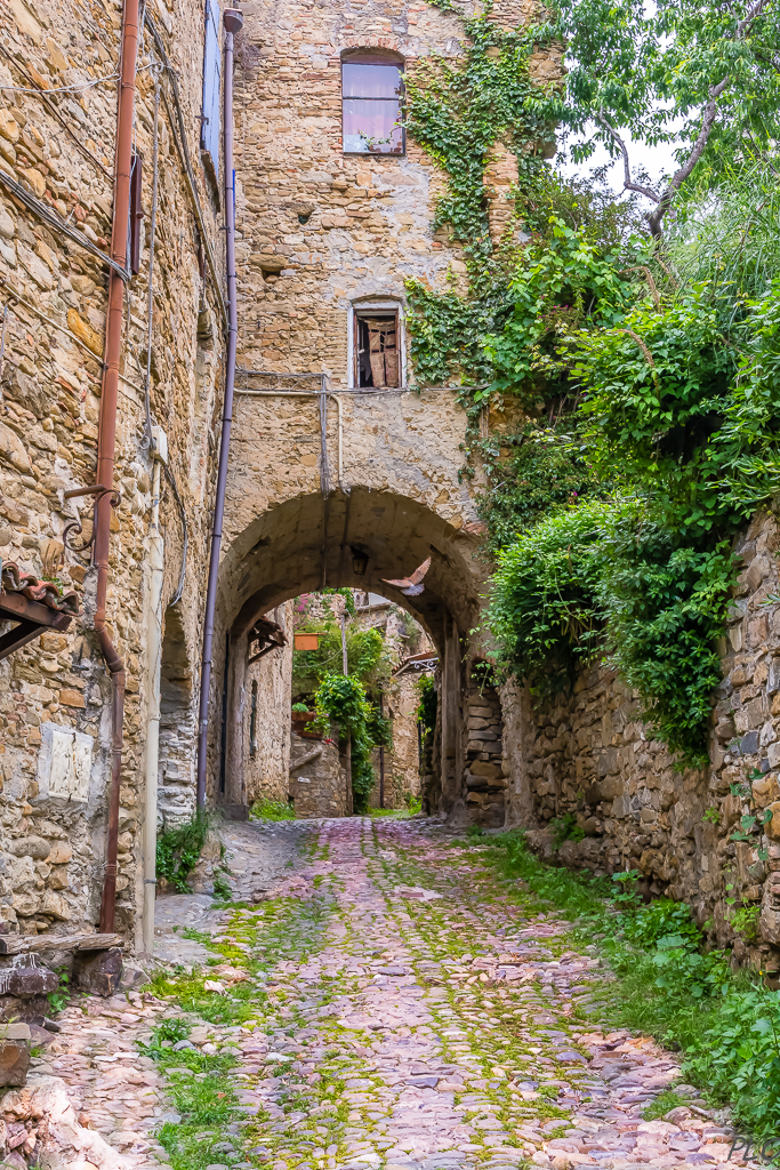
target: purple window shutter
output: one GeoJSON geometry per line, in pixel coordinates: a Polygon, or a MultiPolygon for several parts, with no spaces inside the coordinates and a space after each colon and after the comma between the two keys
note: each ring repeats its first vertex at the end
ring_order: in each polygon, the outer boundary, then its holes
{"type": "Polygon", "coordinates": [[[219,32],[220,12],[217,0],[206,0],[205,13],[205,36],[203,82],[203,99],[201,141],[201,148],[204,154],[204,160],[210,168],[215,181],[219,180],[220,112],[220,92],[221,62],[219,32]]]}

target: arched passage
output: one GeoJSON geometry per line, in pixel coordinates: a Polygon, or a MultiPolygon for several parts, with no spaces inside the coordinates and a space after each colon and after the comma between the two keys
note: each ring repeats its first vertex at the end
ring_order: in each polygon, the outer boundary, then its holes
{"type": "MultiPolygon", "coordinates": [[[[498,766],[489,779],[472,772],[469,763],[476,742],[469,739],[470,707],[483,703],[484,684],[474,680],[471,665],[477,653],[469,634],[476,622],[484,567],[477,555],[477,539],[419,502],[390,492],[354,487],[348,492],[300,495],[269,509],[248,524],[225,551],[220,574],[211,711],[224,717],[211,720],[209,784],[212,797],[234,807],[246,804],[240,768],[231,766],[242,721],[238,711],[245,700],[248,634],[258,617],[299,593],[346,585],[383,594],[408,610],[431,635],[440,656],[438,720],[434,748],[433,811],[466,816],[490,824],[503,824],[503,779],[498,766]],[[428,557],[432,558],[422,593],[411,598],[385,580],[406,577],[428,557]]],[[[501,747],[485,743],[478,753],[500,759],[501,747]]]]}

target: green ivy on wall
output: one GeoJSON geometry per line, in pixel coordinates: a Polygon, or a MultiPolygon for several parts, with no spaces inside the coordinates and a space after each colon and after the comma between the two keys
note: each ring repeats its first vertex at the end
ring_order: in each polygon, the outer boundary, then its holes
{"type": "Polygon", "coordinates": [[[645,719],[684,763],[705,761],[713,690],[721,677],[716,642],[725,628],[729,590],[738,566],[730,548],[737,532],[780,484],[780,297],[779,198],[774,170],[767,160],[724,175],[715,201],[681,203],[660,246],[630,206],[561,180],[543,162],[543,145],[565,105],[556,85],[535,85],[530,60],[536,48],[550,48],[549,32],[540,28],[505,31],[491,22],[489,9],[463,22],[466,40],[459,60],[423,62],[408,81],[408,131],[447,176],[433,226],[461,245],[463,264],[442,290],[407,281],[412,357],[420,384],[457,384],[469,419],[467,454],[480,456],[489,487],[480,504],[498,560],[488,617],[499,665],[542,689],[571,677],[572,664],[599,657],[615,665],[641,698],[645,719]],[[499,142],[519,161],[512,228],[498,244],[491,239],[485,178],[491,149],[499,142]],[[514,399],[525,417],[514,433],[478,437],[476,423],[485,405],[514,399]]]}
{"type": "Polygon", "coordinates": [[[454,64],[439,57],[423,60],[406,80],[406,125],[409,134],[445,172],[448,185],[435,210],[434,229],[448,229],[452,241],[461,245],[465,264],[467,289],[461,296],[454,280],[451,289],[439,293],[415,278],[407,281],[412,357],[418,379],[425,384],[443,384],[456,377],[466,388],[487,379],[491,365],[482,343],[509,310],[507,283],[512,264],[513,247],[495,248],[490,232],[485,175],[491,149],[500,142],[517,157],[520,190],[526,190],[543,175],[542,153],[556,120],[550,92],[532,82],[530,62],[540,36],[534,28],[504,30],[491,20],[489,4],[483,14],[464,20],[464,55],[454,64]]]}

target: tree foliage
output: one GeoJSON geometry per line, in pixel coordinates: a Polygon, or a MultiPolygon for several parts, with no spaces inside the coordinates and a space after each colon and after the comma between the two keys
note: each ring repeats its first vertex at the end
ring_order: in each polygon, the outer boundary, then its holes
{"type": "Polygon", "coordinates": [[[557,0],[554,30],[567,43],[567,80],[559,115],[580,137],[573,150],[580,160],[591,156],[597,141],[601,141],[613,155],[624,160],[625,188],[650,201],[649,226],[658,235],[665,215],[682,194],[684,201],[717,189],[735,166],[774,152],[780,133],[780,8],[776,0],[732,0],[728,3],[713,3],[709,0],[657,0],[650,6],[642,0],[557,0]],[[626,140],[630,138],[650,144],[670,143],[676,164],[658,189],[647,178],[633,172],[626,140]]]}

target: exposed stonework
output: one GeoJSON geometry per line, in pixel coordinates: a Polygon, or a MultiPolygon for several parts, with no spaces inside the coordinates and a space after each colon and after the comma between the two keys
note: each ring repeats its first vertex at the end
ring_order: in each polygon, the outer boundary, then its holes
{"type": "Polygon", "coordinates": [[[780,970],[780,691],[780,604],[776,603],[780,582],[777,554],[780,549],[780,528],[774,514],[755,518],[737,550],[743,562],[723,650],[723,681],[716,694],[708,769],[678,771],[664,746],[651,738],[639,717],[636,699],[612,673],[598,666],[580,673],[572,693],[538,709],[518,687],[505,688],[502,696],[506,731],[505,765],[510,775],[509,820],[514,823],[543,825],[571,813],[586,836],[581,842],[565,841],[559,857],[609,870],[638,868],[652,893],[666,892],[693,905],[700,920],[711,919],[719,941],[735,940],[734,910],[753,907],[758,938],[736,936],[736,953],[759,959],[766,970],[780,970]],[[732,840],[744,815],[758,818],[744,842],[732,840]]]}
{"type": "Polygon", "coordinates": [[[289,792],[291,801],[297,817],[336,817],[349,815],[351,811],[351,789],[348,781],[343,759],[335,742],[327,737],[320,740],[305,738],[292,733],[289,792]]]}
{"type": "MultiPolygon", "coordinates": [[[[248,805],[262,797],[286,803],[288,797],[291,744],[290,713],[293,644],[292,601],[270,612],[267,616],[278,623],[287,640],[286,645],[272,650],[248,669],[240,702],[243,710],[244,755],[242,765],[248,805]]],[[[232,766],[240,766],[234,760],[232,766]]]]}
{"type": "MultiPolygon", "coordinates": [[[[0,663],[0,922],[22,933],[97,922],[105,846],[105,814],[110,755],[107,671],[90,627],[94,610],[94,572],[90,565],[91,497],[65,501],[64,492],[94,485],[106,294],[106,268],[85,249],[48,224],[0,184],[0,312],[8,310],[0,387],[0,556],[36,573],[55,574],[81,597],[81,613],[65,633],[48,633],[0,663]],[[65,527],[79,515],[84,526],[73,547],[65,547],[65,527]]],[[[221,254],[220,213],[199,156],[203,42],[202,10],[183,0],[162,0],[151,12],[177,73],[182,115],[206,235],[201,241],[174,137],[175,111],[170,83],[164,79],[159,121],[159,167],[151,370],[151,414],[167,433],[170,463],[187,521],[189,549],[181,611],[181,637],[190,666],[198,659],[213,445],[212,433],[222,329],[214,293],[201,273],[204,246],[221,254]]],[[[96,7],[81,0],[41,0],[33,6],[14,0],[2,12],[0,167],[46,208],[105,252],[110,238],[121,3],[113,0],[96,7]]],[[[113,517],[108,619],[128,674],[119,836],[119,927],[132,927],[141,893],[140,851],[147,713],[153,671],[145,638],[153,464],[142,440],[155,86],[148,29],[141,45],[134,140],[144,159],[141,270],[129,283],[120,379],[116,485],[122,497],[113,517]]],[[[163,606],[176,591],[182,556],[182,523],[172,492],[162,490],[163,606]]]]}

